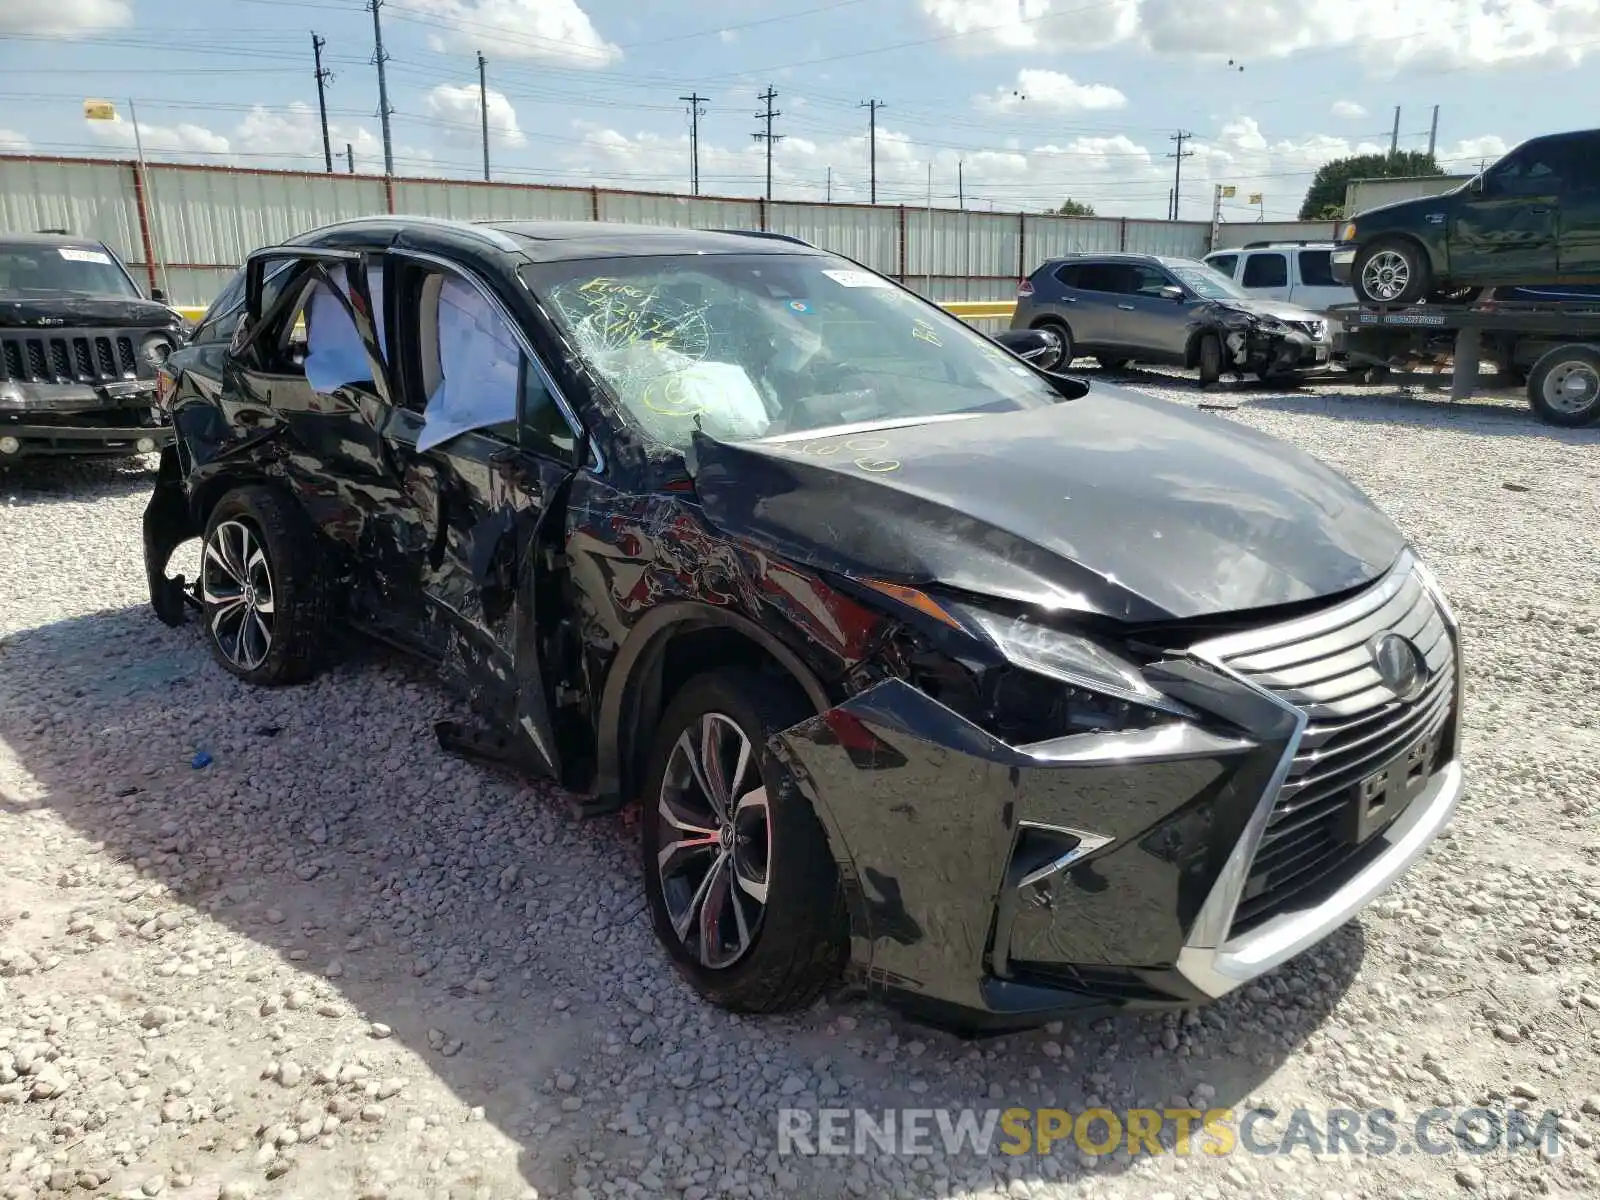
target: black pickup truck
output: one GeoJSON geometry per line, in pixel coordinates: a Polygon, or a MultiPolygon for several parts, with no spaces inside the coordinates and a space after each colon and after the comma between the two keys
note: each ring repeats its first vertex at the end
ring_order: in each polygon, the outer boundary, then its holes
{"type": "Polygon", "coordinates": [[[0,234],[0,466],[30,456],[118,456],[152,452],[170,442],[170,432],[155,406],[157,368],[186,337],[190,323],[156,292],[146,299],[122,262],[101,241],[50,233],[0,234]]]}

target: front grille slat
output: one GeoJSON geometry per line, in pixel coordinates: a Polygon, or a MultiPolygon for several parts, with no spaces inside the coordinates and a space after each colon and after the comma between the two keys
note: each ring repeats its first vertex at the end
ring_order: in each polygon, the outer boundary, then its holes
{"type": "Polygon", "coordinates": [[[1374,837],[1359,845],[1347,839],[1359,784],[1425,738],[1434,737],[1449,726],[1456,692],[1454,645],[1441,612],[1415,572],[1388,579],[1330,610],[1257,632],[1231,636],[1214,645],[1224,665],[1302,711],[1307,721],[1290,769],[1277,794],[1233,920],[1232,934],[1240,934],[1283,912],[1318,902],[1344,872],[1376,851],[1374,837]],[[1382,682],[1369,647],[1383,633],[1396,633],[1411,641],[1432,675],[1415,699],[1402,701],[1382,682]]]}
{"type": "Polygon", "coordinates": [[[44,336],[34,336],[14,331],[0,331],[0,378],[11,382],[45,384],[87,383],[92,385],[140,379],[153,379],[155,371],[137,357],[135,346],[150,330],[108,330],[91,328],[52,330],[44,336]]]}

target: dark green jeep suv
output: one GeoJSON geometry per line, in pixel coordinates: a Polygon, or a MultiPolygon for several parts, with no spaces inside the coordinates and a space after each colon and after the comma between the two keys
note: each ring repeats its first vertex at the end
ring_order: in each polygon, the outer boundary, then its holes
{"type": "Polygon", "coordinates": [[[1540,136],[1518,146],[1485,171],[1451,192],[1392,204],[1357,214],[1345,228],[1331,261],[1335,279],[1351,284],[1362,303],[1392,305],[1455,297],[1467,289],[1522,284],[1565,284],[1600,281],[1600,129],[1540,136]]]}

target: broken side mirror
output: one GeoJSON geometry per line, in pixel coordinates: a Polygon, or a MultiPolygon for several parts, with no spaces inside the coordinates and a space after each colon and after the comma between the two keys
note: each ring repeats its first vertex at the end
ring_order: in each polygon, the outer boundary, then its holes
{"type": "Polygon", "coordinates": [[[151,299],[158,302],[166,302],[166,295],[163,289],[158,287],[153,287],[150,292],[151,299]]]}
{"type": "Polygon", "coordinates": [[[1012,353],[1040,370],[1050,372],[1061,366],[1064,349],[1061,337],[1051,329],[1031,329],[1004,330],[993,335],[995,341],[1012,353]]]}

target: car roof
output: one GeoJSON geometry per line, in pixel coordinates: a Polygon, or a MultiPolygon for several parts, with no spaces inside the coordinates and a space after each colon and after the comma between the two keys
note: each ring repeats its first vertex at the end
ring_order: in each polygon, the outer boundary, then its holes
{"type": "Polygon", "coordinates": [[[63,247],[105,250],[103,243],[95,239],[78,236],[37,232],[20,232],[0,231],[0,244],[28,246],[63,247]]]}
{"type": "Polygon", "coordinates": [[[523,255],[538,261],[551,261],[658,255],[757,253],[814,254],[825,253],[800,239],[766,231],[748,230],[700,230],[663,226],[587,221],[523,221],[495,220],[476,222],[397,214],[341,222],[313,230],[293,240],[292,244],[316,244],[335,238],[342,241],[367,235],[375,241],[391,242],[401,238],[408,244],[469,245],[523,255]]]}
{"type": "Polygon", "coordinates": [[[1222,248],[1210,252],[1205,256],[1209,258],[1221,254],[1239,254],[1256,252],[1294,249],[1307,250],[1332,250],[1336,245],[1331,241],[1271,241],[1243,246],[1222,248]]]}
{"type": "Polygon", "coordinates": [[[1041,267],[1070,263],[1123,262],[1156,263],[1164,265],[1171,265],[1192,263],[1198,260],[1180,256],[1161,255],[1147,252],[1121,251],[1089,252],[1073,252],[1045,260],[1041,267]]]}

